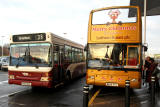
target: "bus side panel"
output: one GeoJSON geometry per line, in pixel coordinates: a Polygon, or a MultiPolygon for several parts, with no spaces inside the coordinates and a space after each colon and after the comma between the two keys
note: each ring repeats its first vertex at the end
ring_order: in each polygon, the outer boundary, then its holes
{"type": "Polygon", "coordinates": [[[72,79],[83,75],[85,74],[85,69],[86,65],[85,62],[79,62],[81,63],[76,63],[69,65],[69,68],[68,66],[67,71],[70,71],[71,75],[71,77],[72,79]]]}

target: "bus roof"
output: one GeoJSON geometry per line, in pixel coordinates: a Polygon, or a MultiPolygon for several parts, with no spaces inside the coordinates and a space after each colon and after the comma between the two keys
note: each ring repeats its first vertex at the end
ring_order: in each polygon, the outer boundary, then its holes
{"type": "Polygon", "coordinates": [[[69,45],[74,47],[83,48],[84,48],[84,46],[80,44],[70,40],[62,37],[50,32],[45,32],[47,33],[35,33],[21,34],[11,35],[10,38],[10,44],[14,44],[17,43],[15,44],[24,43],[37,43],[48,42],[53,44],[57,44],[64,45],[64,44],[69,45]],[[26,40],[20,41],[14,41],[13,36],[24,36],[24,35],[28,36],[32,36],[31,39],[33,36],[34,35],[39,35],[40,34],[44,34],[45,36],[45,40],[36,40],[38,39],[34,40],[29,40],[26,36],[27,40],[25,41],[26,40]]]}
{"type": "Polygon", "coordinates": [[[137,6],[113,6],[111,7],[107,7],[96,9],[94,9],[90,12],[95,12],[103,10],[111,9],[118,8],[140,8],[137,6]]]}

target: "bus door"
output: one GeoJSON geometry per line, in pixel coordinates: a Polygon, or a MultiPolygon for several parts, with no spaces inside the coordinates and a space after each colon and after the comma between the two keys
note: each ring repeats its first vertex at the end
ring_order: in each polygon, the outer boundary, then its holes
{"type": "Polygon", "coordinates": [[[138,45],[128,45],[127,48],[127,60],[126,65],[131,66],[137,66],[138,67],[140,63],[140,50],[138,45]]]}
{"type": "Polygon", "coordinates": [[[53,67],[54,71],[53,76],[54,74],[53,80],[57,82],[59,82],[63,80],[63,67],[62,69],[63,65],[62,67],[63,58],[63,54],[64,56],[63,51],[63,46],[55,45],[54,44],[53,58],[54,62],[54,66],[53,67]]]}

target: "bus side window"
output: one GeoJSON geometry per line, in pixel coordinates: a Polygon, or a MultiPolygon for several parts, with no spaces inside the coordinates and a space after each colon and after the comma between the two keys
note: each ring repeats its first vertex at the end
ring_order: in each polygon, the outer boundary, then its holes
{"type": "Polygon", "coordinates": [[[75,63],[76,62],[75,57],[75,48],[72,48],[72,63],[75,63]]]}
{"type": "Polygon", "coordinates": [[[75,48],[75,61],[76,63],[79,62],[78,50],[79,49],[75,48]]]}
{"type": "Polygon", "coordinates": [[[71,46],[65,45],[65,53],[64,57],[66,58],[64,58],[66,62],[71,62],[72,61],[71,58],[71,53],[72,55],[71,50],[71,46]]]}
{"type": "Polygon", "coordinates": [[[82,53],[80,49],[78,51],[78,61],[81,62],[82,62],[82,53]]]}
{"type": "Polygon", "coordinates": [[[59,54],[61,62],[61,64],[64,60],[64,46],[62,44],[59,48],[61,49],[59,49],[60,55],[59,54]]]}
{"type": "Polygon", "coordinates": [[[138,65],[139,61],[139,56],[138,47],[128,47],[128,58],[127,65],[136,66],[138,65]]]}

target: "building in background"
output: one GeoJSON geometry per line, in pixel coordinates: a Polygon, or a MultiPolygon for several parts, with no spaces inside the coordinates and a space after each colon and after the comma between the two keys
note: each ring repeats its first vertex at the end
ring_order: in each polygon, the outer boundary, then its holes
{"type": "MultiPolygon", "coordinates": [[[[5,44],[3,47],[3,56],[9,56],[9,46],[10,48],[9,44],[5,44]]],[[[2,46],[0,46],[0,56],[2,56],[2,46]]]]}

